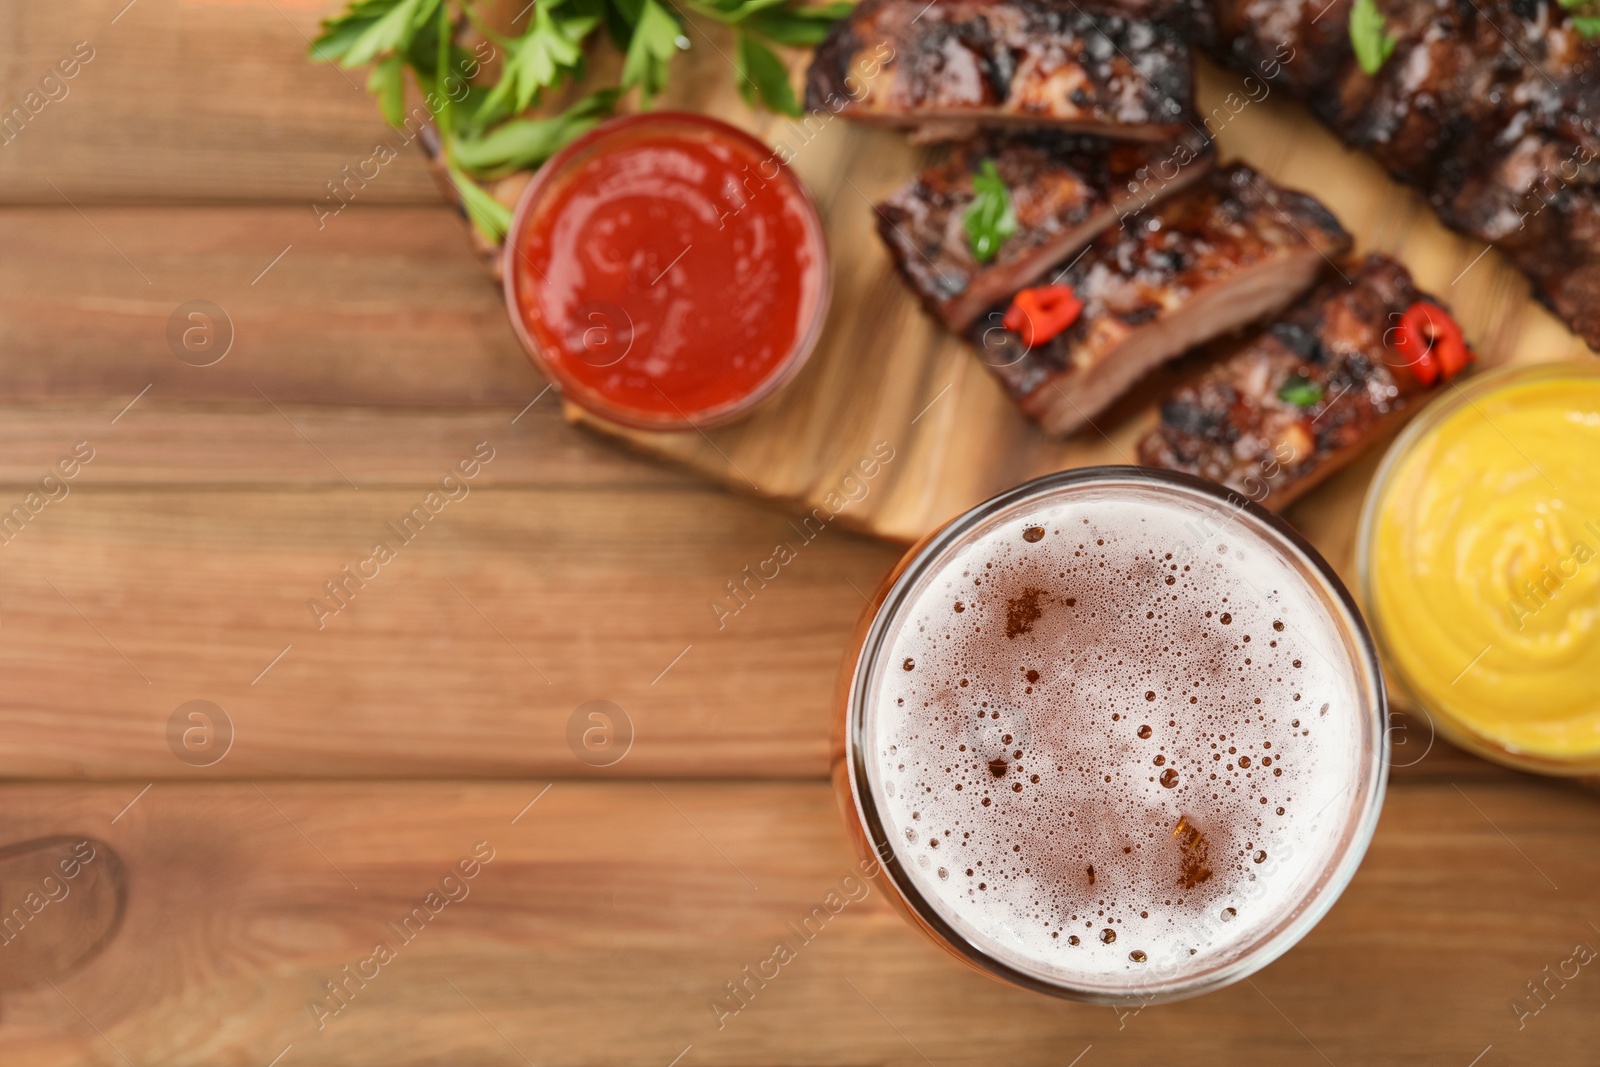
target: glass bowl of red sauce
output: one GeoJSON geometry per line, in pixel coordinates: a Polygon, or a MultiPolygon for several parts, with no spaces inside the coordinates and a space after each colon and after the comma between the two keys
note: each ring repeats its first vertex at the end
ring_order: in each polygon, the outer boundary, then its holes
{"type": "Polygon", "coordinates": [[[511,321],[534,362],[572,401],[593,414],[629,427],[651,430],[703,429],[744,417],[794,377],[812,351],[823,325],[832,292],[822,226],[810,196],[773,148],[727,123],[692,113],[658,112],[615,118],[578,139],[547,161],[522,194],[505,245],[504,290],[511,321]]]}

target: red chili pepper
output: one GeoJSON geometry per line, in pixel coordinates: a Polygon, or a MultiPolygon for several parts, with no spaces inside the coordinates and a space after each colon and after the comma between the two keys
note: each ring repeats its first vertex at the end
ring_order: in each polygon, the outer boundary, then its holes
{"type": "Polygon", "coordinates": [[[1084,305],[1075,295],[1071,287],[1066,285],[1048,285],[1021,290],[1001,320],[1004,328],[1021,335],[1025,345],[1031,348],[1049,341],[1072,325],[1079,318],[1084,305]]]}
{"type": "Polygon", "coordinates": [[[1448,381],[1476,358],[1467,346],[1460,326],[1443,308],[1426,301],[1420,301],[1410,306],[1402,315],[1398,336],[1393,347],[1403,356],[1417,378],[1424,386],[1430,386],[1439,380],[1448,381]]]}

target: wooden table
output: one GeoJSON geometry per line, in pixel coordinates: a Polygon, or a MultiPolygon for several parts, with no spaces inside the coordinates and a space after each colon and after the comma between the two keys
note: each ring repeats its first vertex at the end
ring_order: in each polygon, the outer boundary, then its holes
{"type": "MultiPolygon", "coordinates": [[[[1565,960],[1600,939],[1600,803],[1573,786],[1514,775],[1427,741],[1425,724],[1409,724],[1377,838],[1353,886],[1306,941],[1248,982],[1196,1000],[1132,1013],[1057,1002],[994,984],[953,964],[900,920],[875,885],[741,1007],[726,991],[853,869],[825,773],[830,692],[847,630],[900,549],[832,528],[720,630],[710,601],[783,535],[788,515],[631,456],[562,420],[416,154],[402,154],[321,229],[311,205],[389,134],[356,79],[303,59],[324,0],[73,0],[63,5],[9,3],[0,14],[0,107],[22,103],[54,64],[86,40],[94,57],[0,148],[0,511],[24,501],[56,461],[87,441],[95,457],[0,546],[0,846],[56,834],[103,845],[80,886],[0,950],[0,1064],[749,1064],[753,1063],[1592,1064],[1600,1061],[1600,976],[1565,960]],[[481,441],[494,459],[334,615],[309,608],[481,441]],[[24,963],[95,923],[119,862],[127,913],[102,953],[73,973],[33,976],[24,963]],[[194,299],[223,308],[234,335],[225,359],[201,368],[175,357],[168,321],[194,299]],[[632,724],[632,749],[606,768],[577,758],[568,726],[588,700],[612,701],[632,724]],[[191,700],[212,701],[232,725],[226,754],[207,767],[177,741],[191,700]],[[398,946],[381,966],[368,963],[379,940],[398,946]]],[[[0,896],[10,908],[30,862],[0,855],[0,896]]]]}

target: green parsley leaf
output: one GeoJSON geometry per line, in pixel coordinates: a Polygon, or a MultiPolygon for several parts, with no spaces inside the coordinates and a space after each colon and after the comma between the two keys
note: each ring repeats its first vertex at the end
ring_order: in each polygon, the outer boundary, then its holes
{"type": "Polygon", "coordinates": [[[356,0],[342,15],[323,20],[322,31],[309,47],[309,52],[315,60],[326,62],[338,62],[378,21],[391,12],[401,0],[356,0]]]}
{"type": "Polygon", "coordinates": [[[739,24],[761,11],[783,5],[788,0],[682,0],[684,4],[699,13],[729,24],[739,24]]]}
{"type": "Polygon", "coordinates": [[[1375,0],[1357,0],[1351,9],[1349,20],[1349,37],[1359,65],[1366,75],[1375,75],[1393,53],[1398,40],[1388,33],[1385,20],[1375,0]]]}
{"type": "Polygon", "coordinates": [[[748,34],[740,33],[738,41],[736,64],[741,94],[748,104],[755,106],[758,97],[772,111],[793,116],[801,115],[801,110],[790,82],[788,70],[775,53],[748,34]]]}
{"type": "Polygon", "coordinates": [[[418,84],[425,92],[433,90],[437,86],[441,28],[440,20],[434,19],[419,27],[407,42],[397,50],[416,75],[418,84]]]}
{"type": "Polygon", "coordinates": [[[452,108],[447,85],[452,38],[450,9],[441,3],[436,36],[435,65],[435,89],[438,103],[428,101],[441,127],[447,131],[455,129],[454,117],[457,112],[452,108]]]}
{"type": "Polygon", "coordinates": [[[443,0],[361,0],[342,17],[324,22],[322,35],[311,46],[312,55],[322,59],[334,59],[346,68],[364,65],[379,55],[403,50],[417,30],[432,19],[443,0]]]}
{"type": "Polygon", "coordinates": [[[853,10],[848,0],[809,4],[804,0],[534,0],[517,15],[531,11],[522,34],[506,38],[484,17],[482,0],[349,0],[343,14],[325,20],[309,51],[315,59],[348,68],[371,65],[366,84],[389,123],[409,129],[419,109],[406,112],[407,67],[442,136],[444,162],[475,227],[492,240],[509,224],[509,211],[474,182],[537,166],[557,150],[611,114],[621,94],[637,87],[641,104],[647,108],[666,83],[670,61],[686,42],[679,7],[739,29],[735,60],[746,101],[794,116],[802,111],[786,67],[771,45],[809,46],[823,39],[830,25],[853,10]],[[584,75],[586,44],[602,24],[624,55],[619,85],[590,94],[556,115],[526,116],[546,93],[584,75]],[[499,52],[499,76],[492,83],[478,75],[486,44],[499,52]],[[468,24],[482,38],[470,53],[456,40],[468,24]]]}
{"type": "Polygon", "coordinates": [[[591,94],[557,115],[548,118],[516,119],[500,124],[487,134],[475,137],[458,137],[453,144],[453,158],[458,165],[473,173],[488,177],[499,177],[516,170],[536,167],[569,142],[591,129],[610,114],[619,94],[616,89],[591,94]]]}
{"type": "Polygon", "coordinates": [[[1301,408],[1309,408],[1318,402],[1323,397],[1323,387],[1318,383],[1309,379],[1302,374],[1296,373],[1288,378],[1277,392],[1278,398],[1301,408]]]}
{"type": "Polygon", "coordinates": [[[1600,16],[1572,16],[1569,21],[1583,39],[1591,39],[1600,34],[1600,16]]]}
{"type": "Polygon", "coordinates": [[[682,30],[676,19],[655,0],[642,0],[627,48],[621,79],[622,89],[639,87],[642,102],[647,106],[665,85],[668,62],[676,54],[682,30]]]}
{"type": "Polygon", "coordinates": [[[787,6],[769,8],[753,13],[743,21],[742,27],[778,43],[793,47],[809,47],[819,44],[835,21],[849,13],[855,6],[849,2],[839,2],[818,6],[791,7],[787,6]]]}
{"type": "Polygon", "coordinates": [[[490,242],[500,242],[511,225],[511,211],[494,198],[450,160],[453,153],[447,150],[445,158],[447,171],[460,197],[462,205],[468,217],[480,233],[490,242]]]}
{"type": "Polygon", "coordinates": [[[505,104],[511,113],[524,111],[534,103],[541,89],[553,86],[569,74],[576,72],[582,61],[581,43],[599,24],[598,16],[556,17],[552,12],[553,4],[539,1],[526,34],[505,43],[506,54],[500,79],[483,104],[486,109],[495,109],[505,104]]]}
{"type": "Polygon", "coordinates": [[[638,18],[640,5],[637,0],[603,0],[602,11],[609,34],[617,48],[625,52],[632,35],[632,29],[638,18]]]}
{"type": "Polygon", "coordinates": [[[404,66],[402,57],[395,53],[373,66],[367,82],[367,89],[377,97],[381,113],[391,126],[400,127],[403,123],[405,111],[404,100],[404,66]]]}
{"type": "Polygon", "coordinates": [[[973,256],[980,264],[993,260],[1002,245],[1016,230],[1016,219],[1009,191],[999,176],[993,159],[985,159],[973,177],[974,198],[966,210],[963,221],[973,256]]]}

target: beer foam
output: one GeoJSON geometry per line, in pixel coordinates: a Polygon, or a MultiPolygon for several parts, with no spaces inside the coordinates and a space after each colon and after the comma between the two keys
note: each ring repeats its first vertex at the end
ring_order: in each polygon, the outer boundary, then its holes
{"type": "Polygon", "coordinates": [[[1255,519],[1197,498],[1122,486],[1083,489],[1016,505],[970,535],[965,549],[923,573],[896,610],[864,711],[868,786],[902,870],[939,916],[986,955],[1044,981],[1115,995],[1176,982],[1238,959],[1304,905],[1339,854],[1362,780],[1368,704],[1346,622],[1255,519]]]}

